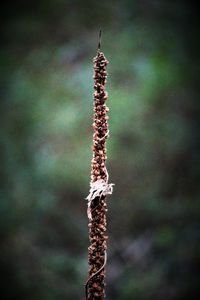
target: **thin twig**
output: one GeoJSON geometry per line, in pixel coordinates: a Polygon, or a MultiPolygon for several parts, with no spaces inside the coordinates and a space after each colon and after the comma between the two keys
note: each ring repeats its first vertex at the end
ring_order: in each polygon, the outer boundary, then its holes
{"type": "Polygon", "coordinates": [[[98,48],[98,52],[100,52],[101,44],[101,30],[100,28],[99,35],[98,48]]]}

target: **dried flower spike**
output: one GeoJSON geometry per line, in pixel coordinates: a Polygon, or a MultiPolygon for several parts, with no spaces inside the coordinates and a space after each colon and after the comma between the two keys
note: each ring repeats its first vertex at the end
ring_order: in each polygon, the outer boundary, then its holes
{"type": "Polygon", "coordinates": [[[108,96],[105,87],[107,76],[107,72],[106,67],[108,62],[104,55],[100,50],[101,42],[100,43],[101,34],[101,30],[100,32],[97,56],[94,59],[94,94],[93,109],[94,113],[93,120],[93,128],[94,132],[93,137],[93,157],[91,163],[91,173],[90,192],[87,198],[88,202],[88,210],[87,210],[89,221],[89,225],[88,223],[90,244],[88,251],[89,275],[86,284],[86,300],[103,300],[105,297],[105,267],[107,259],[107,255],[106,251],[107,247],[106,242],[107,238],[106,233],[106,215],[107,209],[106,196],[112,193],[113,184],[108,184],[108,173],[106,167],[106,141],[109,135],[108,124],[108,118],[107,113],[109,110],[106,104],[108,96]]]}

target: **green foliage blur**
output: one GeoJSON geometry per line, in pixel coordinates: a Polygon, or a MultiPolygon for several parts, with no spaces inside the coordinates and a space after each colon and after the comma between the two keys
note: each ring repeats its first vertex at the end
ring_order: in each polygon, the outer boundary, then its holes
{"type": "Polygon", "coordinates": [[[200,117],[199,97],[199,29],[197,9],[193,2],[181,0],[167,1],[162,0],[132,1],[51,0],[29,1],[20,0],[12,3],[5,1],[1,8],[0,91],[1,122],[0,135],[1,142],[0,245],[1,299],[6,300],[66,300],[84,299],[84,283],[87,277],[87,248],[89,244],[85,198],[89,190],[92,135],[93,66],[92,59],[96,54],[99,27],[103,28],[102,49],[109,61],[107,90],[109,94],[110,137],[108,141],[108,169],[111,182],[115,183],[114,194],[108,198],[108,229],[107,300],[165,300],[200,299],[199,279],[200,261],[200,234],[199,179],[200,171],[199,148],[200,117]]]}

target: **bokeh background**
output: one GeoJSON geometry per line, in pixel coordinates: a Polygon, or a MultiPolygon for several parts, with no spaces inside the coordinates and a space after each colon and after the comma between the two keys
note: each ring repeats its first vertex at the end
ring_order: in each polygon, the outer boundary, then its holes
{"type": "Polygon", "coordinates": [[[0,256],[1,280],[1,299],[10,300],[65,300],[84,299],[84,285],[87,275],[87,260],[88,234],[85,198],[89,190],[92,135],[93,66],[92,59],[96,53],[99,27],[103,31],[102,48],[109,62],[108,69],[109,74],[107,88],[109,95],[108,105],[110,109],[110,137],[108,141],[108,168],[111,182],[115,183],[114,194],[109,197],[108,226],[109,241],[107,273],[107,300],[115,300],[165,300],[200,299],[199,279],[200,259],[200,235],[199,178],[200,172],[199,149],[200,112],[199,101],[199,73],[200,59],[198,10],[193,1],[169,0],[112,1],[70,0],[19,0],[15,2],[5,1],[1,4],[0,31],[1,36],[0,63],[1,126],[0,130],[1,148],[0,256]]]}

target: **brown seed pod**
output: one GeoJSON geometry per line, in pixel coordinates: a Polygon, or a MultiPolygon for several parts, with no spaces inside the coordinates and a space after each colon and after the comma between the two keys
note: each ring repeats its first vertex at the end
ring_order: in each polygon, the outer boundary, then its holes
{"type": "MultiPolygon", "coordinates": [[[[88,248],[88,256],[89,270],[88,279],[86,283],[86,300],[103,300],[105,297],[105,268],[107,256],[106,251],[107,247],[106,242],[107,238],[106,231],[106,214],[107,210],[106,195],[111,192],[106,191],[105,193],[97,194],[98,187],[92,194],[92,199],[88,195],[89,225],[88,223],[90,245],[88,248]],[[96,191],[97,195],[93,196],[96,191]]],[[[108,118],[107,114],[109,109],[106,105],[108,95],[105,90],[105,86],[107,75],[106,67],[108,62],[103,53],[99,49],[97,55],[94,59],[94,91],[93,95],[94,99],[93,104],[93,109],[94,113],[93,118],[93,147],[92,145],[93,155],[91,165],[91,184],[98,184],[104,186],[105,189],[108,189],[108,173],[106,167],[106,142],[108,135],[108,118]]]]}

